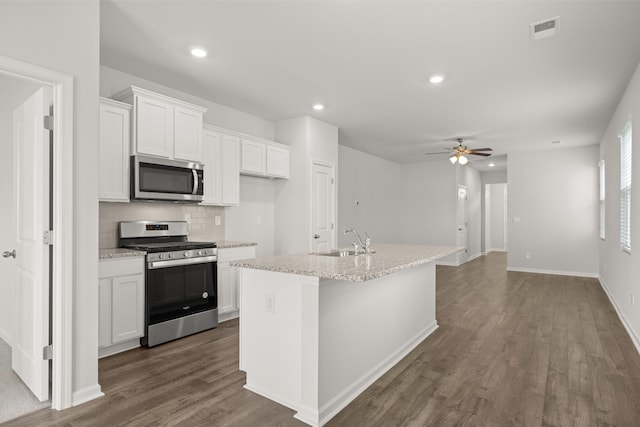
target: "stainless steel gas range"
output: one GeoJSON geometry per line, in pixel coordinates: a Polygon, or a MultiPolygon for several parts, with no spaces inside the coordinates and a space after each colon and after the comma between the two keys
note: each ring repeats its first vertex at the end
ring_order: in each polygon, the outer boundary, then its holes
{"type": "Polygon", "coordinates": [[[146,261],[145,308],[145,334],[141,341],[142,346],[150,347],[218,326],[217,294],[217,248],[215,242],[192,242],[187,240],[188,226],[186,221],[134,221],[119,223],[119,241],[121,247],[139,250],[147,252],[146,261]]]}

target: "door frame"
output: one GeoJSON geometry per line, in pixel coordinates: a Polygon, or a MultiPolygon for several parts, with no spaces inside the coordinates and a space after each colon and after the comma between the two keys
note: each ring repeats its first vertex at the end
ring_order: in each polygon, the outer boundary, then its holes
{"type": "Polygon", "coordinates": [[[73,208],[73,193],[74,157],[73,153],[74,107],[74,77],[38,66],[0,55],[0,73],[21,79],[25,79],[52,88],[53,96],[54,119],[52,159],[53,163],[53,197],[51,206],[53,217],[52,227],[55,232],[55,238],[53,247],[51,296],[51,324],[53,352],[51,377],[52,381],[51,400],[53,409],[59,410],[71,407],[72,403],[73,307],[73,258],[75,250],[73,238],[74,213],[73,208]]]}
{"type": "Polygon", "coordinates": [[[308,175],[309,182],[308,187],[309,194],[308,221],[308,233],[309,239],[308,248],[309,252],[313,251],[313,243],[312,239],[313,231],[313,221],[312,217],[313,213],[313,199],[312,195],[313,187],[313,164],[331,168],[331,177],[332,181],[331,190],[332,208],[331,210],[333,229],[331,234],[334,247],[337,245],[337,220],[336,179],[336,168],[334,164],[318,160],[310,159],[308,175]]]}

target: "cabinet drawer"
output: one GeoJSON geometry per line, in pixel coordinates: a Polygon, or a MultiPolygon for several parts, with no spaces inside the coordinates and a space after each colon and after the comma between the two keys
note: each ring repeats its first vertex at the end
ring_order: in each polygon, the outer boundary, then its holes
{"type": "Polygon", "coordinates": [[[140,274],[144,273],[144,257],[132,257],[128,258],[120,258],[99,260],[99,278],[122,276],[127,275],[140,274]]]}

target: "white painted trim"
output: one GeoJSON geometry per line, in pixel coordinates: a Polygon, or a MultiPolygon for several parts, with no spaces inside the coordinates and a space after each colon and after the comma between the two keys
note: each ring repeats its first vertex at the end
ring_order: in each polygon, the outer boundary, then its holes
{"type": "Polygon", "coordinates": [[[503,253],[507,252],[506,249],[502,248],[490,248],[487,253],[492,252],[499,252],[503,253]]]}
{"type": "Polygon", "coordinates": [[[219,312],[218,317],[218,322],[220,323],[225,322],[229,320],[235,319],[239,317],[239,309],[234,309],[224,312],[219,312]]]}
{"type": "Polygon", "coordinates": [[[12,343],[13,341],[11,335],[5,330],[1,328],[0,329],[0,339],[4,341],[9,347],[12,347],[12,343]]]}
{"type": "Polygon", "coordinates": [[[550,270],[530,268],[507,267],[507,271],[520,272],[543,274],[559,275],[579,277],[598,278],[598,274],[596,273],[579,272],[563,271],[550,270]]]}
{"type": "Polygon", "coordinates": [[[455,262],[451,261],[443,261],[437,260],[436,263],[436,265],[449,266],[456,267],[462,264],[460,263],[455,262]]]}
{"type": "Polygon", "coordinates": [[[74,252],[73,229],[74,219],[73,215],[74,131],[74,77],[0,55],[0,73],[52,87],[54,96],[54,148],[52,153],[54,166],[53,187],[53,228],[56,234],[56,242],[53,247],[52,308],[52,340],[53,344],[52,379],[52,408],[60,410],[70,407],[72,403],[72,389],[73,367],[72,363],[73,347],[73,258],[74,252]]]}
{"type": "Polygon", "coordinates": [[[640,338],[633,328],[632,324],[629,322],[627,320],[620,308],[613,297],[613,296],[602,277],[597,277],[603,289],[608,297],[618,316],[626,330],[634,345],[639,354],[640,352],[640,338]]]}
{"type": "Polygon", "coordinates": [[[324,425],[333,417],[363,392],[367,388],[399,362],[437,329],[438,329],[437,321],[434,321],[399,349],[362,376],[360,379],[353,383],[320,408],[319,415],[320,425],[324,425]]]}
{"type": "Polygon", "coordinates": [[[122,342],[98,349],[98,359],[113,355],[136,348],[140,347],[140,338],[134,338],[134,339],[122,342]]]}
{"type": "Polygon", "coordinates": [[[94,399],[104,396],[104,394],[101,390],[101,387],[97,384],[78,390],[73,393],[73,406],[77,406],[87,402],[94,399]]]}

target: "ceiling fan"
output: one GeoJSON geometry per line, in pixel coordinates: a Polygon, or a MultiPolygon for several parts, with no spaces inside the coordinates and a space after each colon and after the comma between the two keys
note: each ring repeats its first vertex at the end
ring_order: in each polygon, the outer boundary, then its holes
{"type": "Polygon", "coordinates": [[[484,153],[484,151],[492,151],[492,148],[484,148],[470,149],[463,145],[464,139],[462,138],[456,138],[458,145],[451,148],[450,147],[450,151],[429,153],[424,153],[427,155],[439,154],[443,154],[453,152],[449,158],[452,164],[459,162],[462,166],[468,162],[466,155],[471,155],[484,156],[486,157],[491,156],[491,153],[484,153]]]}

